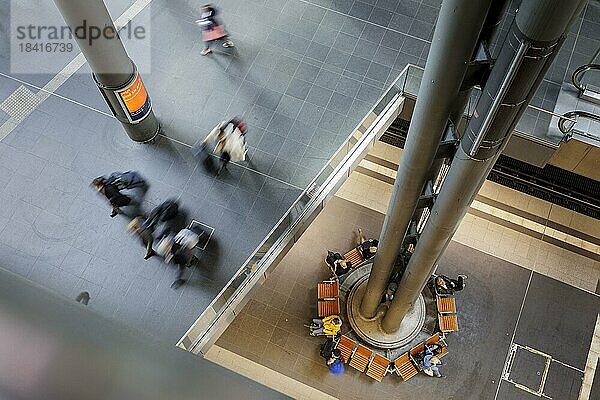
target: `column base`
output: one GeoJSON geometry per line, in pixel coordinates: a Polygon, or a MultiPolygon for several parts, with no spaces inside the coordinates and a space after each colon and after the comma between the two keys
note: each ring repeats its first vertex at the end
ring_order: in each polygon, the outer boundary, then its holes
{"type": "Polygon", "coordinates": [[[369,319],[363,317],[360,313],[360,305],[367,285],[368,275],[365,275],[357,280],[351,289],[347,299],[347,311],[348,321],[357,335],[367,343],[378,348],[392,349],[404,346],[411,342],[421,331],[424,325],[426,312],[425,302],[421,293],[409,314],[404,318],[398,331],[391,333],[384,332],[380,324],[384,311],[382,304],[375,318],[369,319]]]}

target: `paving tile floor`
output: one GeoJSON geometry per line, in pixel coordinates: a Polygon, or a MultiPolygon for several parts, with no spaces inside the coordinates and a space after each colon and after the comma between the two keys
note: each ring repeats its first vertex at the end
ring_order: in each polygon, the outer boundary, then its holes
{"type": "MultiPolygon", "coordinates": [[[[111,114],[92,81],[87,64],[69,78],[0,142],[0,265],[72,299],[82,290],[90,291],[92,309],[171,342],[178,340],[322,167],[387,86],[407,63],[424,65],[431,28],[403,33],[419,18],[390,2],[380,7],[347,7],[347,2],[312,3],[298,0],[249,1],[219,1],[221,16],[237,45],[230,53],[219,48],[209,57],[202,57],[200,31],[193,21],[199,17],[201,5],[179,1],[153,0],[133,21],[151,20],[152,66],[143,76],[163,128],[162,133],[176,141],[161,139],[151,146],[131,143],[111,114]],[[126,218],[109,219],[107,205],[87,186],[93,177],[119,169],[138,169],[151,184],[142,206],[145,210],[170,197],[179,198],[188,216],[216,228],[199,267],[191,270],[190,283],[175,291],[168,287],[176,272],[156,260],[143,261],[141,244],[125,232],[126,218]],[[185,145],[194,143],[219,121],[234,114],[244,115],[249,123],[249,161],[243,165],[230,165],[228,172],[216,178],[204,172],[185,145]]],[[[53,77],[10,72],[8,30],[1,28],[0,97],[1,102],[23,85],[35,93],[53,77]]],[[[113,0],[106,2],[115,20],[134,0],[113,0]]],[[[125,42],[132,55],[139,51],[135,42],[125,42]]],[[[9,13],[1,13],[2,27],[8,27],[9,13]]],[[[2,0],[3,10],[9,10],[8,0],[2,0]]]]}
{"type": "MultiPolygon", "coordinates": [[[[316,314],[316,283],[330,276],[323,260],[327,249],[342,251],[351,247],[353,240],[352,230],[362,225],[370,235],[376,235],[382,223],[382,214],[342,199],[334,197],[219,339],[217,345],[335,397],[346,399],[434,398],[447,399],[493,399],[500,384],[500,399],[529,398],[527,393],[500,379],[514,332],[514,342],[546,353],[553,357],[545,393],[556,398],[571,398],[578,393],[583,373],[576,370],[583,368],[590,345],[600,301],[598,297],[455,242],[451,243],[440,261],[439,271],[450,276],[463,273],[468,275],[466,289],[456,295],[460,331],[448,336],[449,353],[443,372],[448,379],[438,380],[419,375],[404,383],[395,375],[387,375],[380,384],[348,366],[341,377],[329,373],[318,353],[323,339],[310,337],[304,325],[316,314]],[[575,314],[578,322],[571,321],[575,314]],[[549,306],[553,312],[545,312],[549,306]]],[[[525,370],[517,366],[513,375],[517,378],[524,378],[523,372],[537,376],[535,370],[525,370]]],[[[342,327],[345,333],[350,327],[342,327]]]]}
{"type": "MultiPolygon", "coordinates": [[[[89,307],[172,342],[179,338],[313,177],[407,63],[424,65],[441,0],[401,2],[380,0],[352,1],[328,0],[223,0],[216,3],[237,47],[230,51],[220,49],[208,57],[200,56],[200,31],[193,21],[199,17],[201,4],[167,0],[153,0],[133,21],[151,18],[151,70],[143,75],[165,135],[186,144],[194,143],[219,121],[234,114],[244,115],[249,123],[249,163],[243,166],[231,165],[229,173],[217,178],[204,174],[186,146],[162,139],[155,145],[132,144],[108,112],[84,65],[0,142],[0,255],[2,265],[70,298],[85,288],[93,295],[89,307]],[[216,228],[214,239],[208,248],[201,267],[193,270],[190,284],[176,292],[167,288],[174,272],[156,260],[142,261],[138,242],[124,234],[125,218],[107,219],[105,204],[87,186],[90,178],[118,169],[139,169],[152,183],[144,204],[146,208],[170,197],[179,197],[190,216],[216,228]]],[[[0,101],[24,85],[35,94],[53,75],[11,73],[9,61],[9,12],[0,12],[0,101]]],[[[107,6],[115,19],[135,1],[131,0],[109,0],[107,6]]],[[[135,42],[125,42],[132,55],[139,51],[135,42]]],[[[1,11],[19,3],[0,0],[1,11]]],[[[9,118],[0,114],[2,125],[9,118]]]]}

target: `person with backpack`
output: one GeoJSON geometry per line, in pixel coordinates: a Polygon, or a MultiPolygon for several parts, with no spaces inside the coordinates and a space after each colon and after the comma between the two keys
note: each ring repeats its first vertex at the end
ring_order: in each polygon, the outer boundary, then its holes
{"type": "Polygon", "coordinates": [[[164,257],[166,263],[173,262],[178,268],[178,272],[175,281],[171,284],[171,288],[176,289],[184,283],[183,275],[186,267],[189,267],[194,257],[194,248],[198,245],[200,237],[204,232],[201,229],[199,232],[189,228],[184,228],[174,235],[172,234],[168,235],[162,239],[157,248],[157,253],[164,257]]]}
{"type": "Polygon", "coordinates": [[[202,37],[206,47],[200,53],[205,56],[211,53],[210,43],[220,40],[223,41],[222,47],[229,48],[235,46],[229,38],[224,26],[216,19],[217,10],[213,5],[208,4],[203,6],[203,10],[200,19],[195,22],[202,28],[202,37]]]}
{"type": "MultiPolygon", "coordinates": [[[[146,248],[146,254],[143,259],[148,259],[157,254],[153,249],[153,243],[156,229],[159,223],[164,223],[173,219],[178,215],[179,211],[178,203],[174,200],[168,200],[151,210],[147,217],[138,216],[132,220],[128,226],[129,231],[137,234],[146,248]]],[[[159,235],[158,239],[159,239],[169,233],[163,229],[163,233],[159,235]]]]}
{"type": "Polygon", "coordinates": [[[99,183],[100,182],[106,184],[112,184],[116,186],[119,190],[123,190],[137,188],[147,188],[147,184],[143,177],[136,171],[131,171],[119,172],[118,171],[111,173],[108,177],[102,176],[94,179],[93,184],[99,183]]]}

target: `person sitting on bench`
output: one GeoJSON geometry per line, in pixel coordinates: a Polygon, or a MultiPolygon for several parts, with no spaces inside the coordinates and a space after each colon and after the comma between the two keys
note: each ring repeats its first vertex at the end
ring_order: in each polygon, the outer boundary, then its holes
{"type": "Polygon", "coordinates": [[[333,315],[326,317],[322,318],[316,318],[312,320],[312,324],[310,326],[310,336],[316,336],[323,335],[334,336],[340,331],[342,324],[341,318],[337,315],[333,315]]]}
{"type": "Polygon", "coordinates": [[[443,378],[446,377],[442,375],[439,370],[438,365],[446,365],[428,349],[426,349],[424,358],[423,359],[423,371],[429,375],[428,370],[435,376],[439,378],[443,378]]]}
{"type": "Polygon", "coordinates": [[[436,291],[441,294],[453,294],[454,292],[463,290],[466,285],[465,285],[464,281],[466,277],[465,275],[458,275],[457,279],[452,279],[447,277],[443,275],[438,275],[435,280],[436,291]]]}
{"type": "Polygon", "coordinates": [[[348,261],[339,253],[334,253],[328,250],[328,254],[325,261],[331,270],[334,275],[339,276],[343,275],[349,271],[352,266],[352,263],[348,261]]]}
{"type": "Polygon", "coordinates": [[[341,351],[337,348],[332,351],[330,355],[326,361],[326,364],[330,372],[336,375],[341,375],[344,371],[344,363],[341,357],[341,351]]]}
{"type": "Polygon", "coordinates": [[[364,259],[368,259],[374,256],[377,251],[378,241],[377,239],[368,239],[368,241],[359,227],[358,231],[359,239],[359,249],[364,259]]]}

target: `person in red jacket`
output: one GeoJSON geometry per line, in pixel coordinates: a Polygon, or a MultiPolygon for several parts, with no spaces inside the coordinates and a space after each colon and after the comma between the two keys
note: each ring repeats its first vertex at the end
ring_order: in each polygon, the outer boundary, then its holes
{"type": "Polygon", "coordinates": [[[228,34],[223,25],[216,20],[217,9],[208,3],[207,5],[203,6],[203,11],[200,19],[195,22],[202,28],[202,37],[205,44],[205,49],[201,51],[201,55],[207,55],[211,53],[210,43],[219,40],[223,40],[223,47],[233,47],[234,45],[232,41],[228,38],[228,34]]]}

